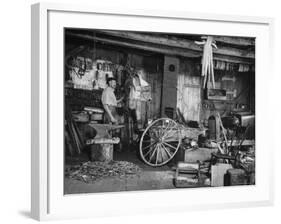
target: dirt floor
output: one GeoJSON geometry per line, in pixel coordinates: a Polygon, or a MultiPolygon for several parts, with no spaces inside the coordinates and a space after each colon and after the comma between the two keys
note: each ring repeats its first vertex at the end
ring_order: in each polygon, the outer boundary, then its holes
{"type": "MultiPolygon", "coordinates": [[[[121,177],[117,176],[113,177],[105,177],[90,183],[87,183],[81,180],[77,180],[69,177],[65,177],[64,192],[66,194],[89,193],[106,192],[127,191],[148,190],[171,189],[175,188],[173,181],[175,174],[173,168],[176,164],[173,162],[171,162],[167,165],[160,167],[152,167],[146,164],[139,159],[135,150],[130,151],[126,150],[127,151],[120,152],[114,151],[114,161],[127,161],[132,163],[140,167],[140,172],[136,174],[130,175],[132,174],[125,175],[121,177]]],[[[88,157],[84,152],[80,156],[71,158],[69,157],[66,158],[66,167],[68,167],[86,162],[88,161],[88,157]]]]}
{"type": "MultiPolygon", "coordinates": [[[[153,167],[146,164],[142,161],[138,155],[138,148],[134,147],[122,151],[114,150],[113,157],[113,162],[109,163],[95,162],[89,162],[88,156],[86,152],[82,153],[78,156],[71,157],[67,156],[65,164],[65,176],[64,193],[67,194],[90,193],[111,192],[129,191],[148,190],[175,189],[175,184],[176,169],[178,161],[183,161],[193,163],[200,161],[208,161],[211,157],[211,153],[217,151],[217,149],[205,148],[197,148],[196,150],[188,151],[179,150],[173,160],[161,167],[153,167]],[[76,172],[79,175],[71,175],[76,172]]],[[[194,175],[187,174],[184,178],[181,173],[179,178],[177,180],[177,186],[188,188],[197,187],[205,187],[210,186],[210,179],[209,175],[201,174],[199,180],[194,179],[194,175]],[[186,182],[186,178],[189,180],[186,182]]],[[[250,184],[254,184],[254,177],[252,181],[250,184]]]]}

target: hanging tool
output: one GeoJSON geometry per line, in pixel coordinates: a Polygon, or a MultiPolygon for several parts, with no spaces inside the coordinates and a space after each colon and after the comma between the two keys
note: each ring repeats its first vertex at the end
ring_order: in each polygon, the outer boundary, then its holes
{"type": "Polygon", "coordinates": [[[213,55],[213,51],[212,47],[217,48],[215,41],[212,36],[208,36],[206,37],[204,36],[200,38],[205,40],[201,41],[202,42],[196,41],[194,42],[199,45],[204,45],[203,51],[202,62],[202,70],[201,75],[204,76],[203,87],[204,89],[208,78],[208,83],[212,83],[213,88],[215,88],[214,69],[213,55]]]}

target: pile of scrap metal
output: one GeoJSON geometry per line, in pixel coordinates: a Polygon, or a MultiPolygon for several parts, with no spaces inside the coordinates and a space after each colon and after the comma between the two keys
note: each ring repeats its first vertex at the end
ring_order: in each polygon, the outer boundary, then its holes
{"type": "Polygon", "coordinates": [[[142,171],[140,167],[132,163],[125,161],[111,161],[107,163],[103,162],[90,162],[90,161],[84,163],[80,165],[76,165],[72,166],[66,168],[65,173],[65,177],[73,179],[82,181],[87,183],[91,183],[95,181],[101,180],[102,178],[115,177],[121,178],[124,177],[135,175],[140,175],[138,174],[142,171]]]}
{"type": "Polygon", "coordinates": [[[183,139],[181,146],[182,151],[184,156],[178,164],[176,170],[174,183],[176,187],[222,186],[237,185],[251,185],[255,184],[255,141],[253,140],[246,139],[247,133],[249,126],[242,128],[239,126],[235,127],[234,131],[224,127],[222,120],[218,114],[219,121],[221,132],[221,137],[217,140],[211,140],[205,135],[200,135],[198,138],[198,142],[190,139],[183,139]]]}
{"type": "MultiPolygon", "coordinates": [[[[255,154],[254,149],[252,146],[250,149],[241,151],[239,150],[232,149],[228,154],[224,153],[216,152],[211,153],[211,159],[204,161],[191,162],[187,161],[178,162],[176,169],[174,183],[176,187],[188,187],[217,186],[250,185],[255,184],[255,154]]],[[[193,156],[196,151],[200,151],[200,148],[190,148],[189,151],[193,150],[193,156]]]]}

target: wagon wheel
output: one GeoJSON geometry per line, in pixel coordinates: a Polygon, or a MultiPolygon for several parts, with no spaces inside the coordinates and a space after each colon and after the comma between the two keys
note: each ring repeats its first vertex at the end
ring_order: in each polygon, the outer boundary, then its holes
{"type": "Polygon", "coordinates": [[[177,123],[173,120],[168,118],[161,118],[156,120],[145,129],[140,140],[140,153],[141,157],[145,163],[151,166],[161,166],[169,162],[175,155],[179,148],[181,143],[180,130],[177,123]]]}

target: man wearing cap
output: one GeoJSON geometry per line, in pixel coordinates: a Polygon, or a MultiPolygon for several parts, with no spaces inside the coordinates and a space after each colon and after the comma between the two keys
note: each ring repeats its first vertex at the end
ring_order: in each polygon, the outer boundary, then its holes
{"type": "Polygon", "coordinates": [[[104,89],[102,95],[101,100],[104,108],[106,112],[105,115],[105,123],[118,123],[117,118],[116,108],[118,103],[119,103],[124,99],[122,98],[118,100],[116,98],[114,91],[116,87],[116,82],[115,78],[110,77],[107,81],[108,86],[104,89]]]}

